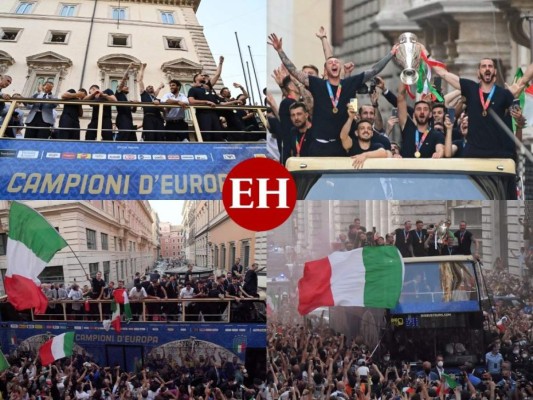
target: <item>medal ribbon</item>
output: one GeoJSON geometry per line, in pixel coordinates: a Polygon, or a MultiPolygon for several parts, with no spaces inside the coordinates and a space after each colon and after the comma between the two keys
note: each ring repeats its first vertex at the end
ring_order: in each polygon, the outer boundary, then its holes
{"type": "Polygon", "coordinates": [[[460,242],[462,245],[462,243],[464,236],[465,232],[461,232],[460,235],[460,242]]]}
{"type": "Polygon", "coordinates": [[[421,52],[421,57],[429,66],[434,67],[441,67],[445,69],[447,69],[447,68],[446,64],[443,63],[436,60],[430,60],[424,52],[421,52]]]}
{"type": "Polygon", "coordinates": [[[406,244],[409,237],[410,232],[408,230],[407,233],[404,229],[404,234],[405,242],[406,244]]]}
{"type": "Polygon", "coordinates": [[[479,94],[482,107],[484,112],[489,108],[490,102],[494,94],[496,86],[494,85],[489,93],[489,94],[486,101],[484,100],[483,93],[483,92],[480,86],[479,90],[479,94]]]}
{"type": "Polygon", "coordinates": [[[419,232],[415,230],[415,232],[418,238],[419,238],[419,242],[421,242],[422,241],[423,233],[421,230],[419,234],[419,232]]]}
{"type": "Polygon", "coordinates": [[[296,139],[296,143],[297,157],[301,156],[300,155],[301,148],[303,144],[303,142],[304,140],[308,130],[306,130],[305,134],[304,132],[299,142],[296,139]]]}
{"type": "Polygon", "coordinates": [[[339,83],[339,85],[337,89],[335,97],[333,95],[333,91],[331,85],[329,81],[326,81],[328,91],[333,107],[333,108],[337,108],[342,89],[342,83],[339,83]]]}
{"type": "Polygon", "coordinates": [[[416,141],[415,143],[416,151],[419,151],[426,138],[429,133],[429,130],[426,131],[422,137],[421,141],[420,138],[420,133],[417,128],[416,133],[416,141]]]}

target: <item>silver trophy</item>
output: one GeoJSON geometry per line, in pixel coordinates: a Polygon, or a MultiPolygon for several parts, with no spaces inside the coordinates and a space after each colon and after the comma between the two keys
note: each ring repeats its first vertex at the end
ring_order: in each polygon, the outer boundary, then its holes
{"type": "Polygon", "coordinates": [[[442,222],[438,224],[435,228],[435,237],[438,244],[441,245],[445,243],[443,242],[447,239],[448,233],[448,228],[446,222],[442,221],[442,222]]]}
{"type": "Polygon", "coordinates": [[[399,67],[403,69],[400,75],[400,78],[403,83],[407,85],[411,85],[417,82],[419,76],[418,71],[420,61],[421,47],[417,40],[417,36],[409,32],[399,35],[399,46],[393,60],[399,67]]]}

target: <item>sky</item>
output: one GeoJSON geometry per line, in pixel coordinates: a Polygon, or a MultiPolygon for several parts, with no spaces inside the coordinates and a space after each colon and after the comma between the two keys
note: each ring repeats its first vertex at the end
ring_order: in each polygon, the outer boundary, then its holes
{"type": "Polygon", "coordinates": [[[148,200],[151,206],[158,214],[160,222],[170,222],[173,224],[178,224],[178,225],[182,223],[182,211],[184,204],[184,200],[148,200]]]}
{"type": "MultiPolygon", "coordinates": [[[[258,97],[258,91],[248,46],[250,46],[260,91],[266,86],[266,73],[267,35],[266,28],[267,18],[266,0],[201,0],[197,15],[199,22],[204,28],[204,33],[217,65],[220,54],[225,57],[222,73],[222,78],[225,86],[229,87],[234,97],[241,91],[232,87],[234,82],[246,86],[235,35],[237,31],[246,74],[248,74],[246,64],[247,60],[252,78],[255,100],[259,105],[262,101],[258,97]]],[[[250,83],[247,89],[250,93],[250,83]]]]}

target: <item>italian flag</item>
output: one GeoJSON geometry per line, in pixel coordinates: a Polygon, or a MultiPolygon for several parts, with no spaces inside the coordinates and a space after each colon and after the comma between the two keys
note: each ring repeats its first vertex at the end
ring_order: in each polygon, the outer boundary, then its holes
{"type": "Polygon", "coordinates": [[[522,110],[523,115],[526,119],[528,127],[533,126],[533,84],[526,89],[524,91],[520,97],[520,102],[522,110]]]}
{"type": "MultiPolygon", "coordinates": [[[[116,303],[124,305],[124,309],[125,319],[128,320],[128,321],[132,319],[132,314],[129,300],[127,292],[127,290],[123,288],[118,289],[114,290],[113,295],[116,303]]],[[[119,309],[120,311],[120,306],[119,309]]]]}
{"type": "Polygon", "coordinates": [[[111,317],[111,325],[117,334],[121,332],[121,322],[120,309],[120,305],[114,300],[112,300],[111,305],[112,316],[111,317]]]}
{"type": "Polygon", "coordinates": [[[0,351],[0,372],[2,372],[10,368],[10,364],[9,364],[1,350],[0,351]]]}
{"type": "Polygon", "coordinates": [[[74,332],[68,332],[57,336],[49,340],[42,345],[39,350],[39,355],[43,366],[49,365],[53,362],[62,358],[71,356],[73,354],[74,340],[74,332]]]}
{"type": "Polygon", "coordinates": [[[393,308],[397,303],[402,289],[404,274],[404,264],[398,249],[393,246],[377,246],[375,247],[366,247],[346,252],[335,252],[325,258],[305,263],[304,273],[298,284],[299,294],[298,312],[304,315],[321,306],[354,306],[384,308],[393,308]]]}
{"type": "Polygon", "coordinates": [[[7,269],[4,283],[9,302],[18,310],[23,310],[34,308],[36,314],[45,313],[48,304],[48,300],[36,282],[40,283],[37,277],[58,251],[67,246],[66,242],[41,214],[29,207],[19,202],[13,202],[10,207],[9,218],[9,230],[6,255],[7,263],[7,269]]]}
{"type": "MultiPolygon", "coordinates": [[[[518,97],[522,111],[523,116],[526,118],[527,124],[528,127],[533,126],[533,85],[529,86],[526,86],[525,90],[522,91],[518,97]]],[[[524,75],[520,66],[516,71],[513,83],[515,83],[524,75]]],[[[513,118],[513,131],[516,131],[516,124],[513,118]]]]}

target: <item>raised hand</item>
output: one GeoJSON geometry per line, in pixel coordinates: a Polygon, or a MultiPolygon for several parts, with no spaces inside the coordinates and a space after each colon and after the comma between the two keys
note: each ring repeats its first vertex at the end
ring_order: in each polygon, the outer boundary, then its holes
{"type": "Polygon", "coordinates": [[[272,34],[268,36],[269,41],[267,43],[273,47],[276,51],[281,51],[282,49],[282,39],[277,37],[277,35],[273,33],[272,34]]]}
{"type": "Polygon", "coordinates": [[[345,74],[348,75],[355,69],[355,64],[352,62],[348,62],[343,65],[344,71],[345,74]]]}
{"type": "Polygon", "coordinates": [[[325,28],[322,26],[321,26],[316,34],[316,36],[320,39],[326,38],[327,36],[325,28]]]}
{"type": "Polygon", "coordinates": [[[221,65],[224,61],[224,56],[220,56],[219,58],[219,62],[221,65]]]}
{"type": "Polygon", "coordinates": [[[286,70],[287,69],[278,68],[274,70],[272,76],[273,78],[279,86],[281,86],[285,77],[289,74],[288,73],[286,70]]]}
{"type": "Polygon", "coordinates": [[[446,128],[447,129],[451,129],[453,126],[453,124],[450,119],[448,114],[445,115],[444,125],[446,128]]]}

